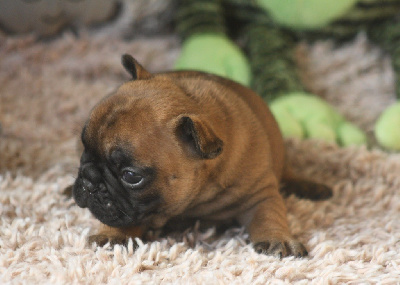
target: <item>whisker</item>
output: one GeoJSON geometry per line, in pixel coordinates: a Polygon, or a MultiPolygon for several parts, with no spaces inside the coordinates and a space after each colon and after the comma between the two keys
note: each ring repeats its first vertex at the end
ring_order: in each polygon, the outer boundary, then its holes
{"type": "Polygon", "coordinates": [[[118,208],[119,211],[123,213],[126,217],[130,218],[130,216],[125,213],[125,212],[118,208]]]}

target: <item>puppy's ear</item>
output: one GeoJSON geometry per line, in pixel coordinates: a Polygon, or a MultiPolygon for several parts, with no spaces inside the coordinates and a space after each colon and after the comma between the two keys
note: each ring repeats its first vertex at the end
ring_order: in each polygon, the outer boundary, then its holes
{"type": "Polygon", "coordinates": [[[223,141],[216,135],[211,127],[206,122],[194,117],[183,116],[179,119],[177,131],[178,136],[189,148],[192,151],[204,159],[211,159],[216,157],[222,152],[223,148],[223,141]]]}
{"type": "Polygon", "coordinates": [[[121,59],[122,64],[127,71],[132,75],[132,79],[134,80],[139,79],[148,79],[152,77],[152,74],[150,73],[139,64],[132,56],[128,54],[124,54],[121,59]]]}

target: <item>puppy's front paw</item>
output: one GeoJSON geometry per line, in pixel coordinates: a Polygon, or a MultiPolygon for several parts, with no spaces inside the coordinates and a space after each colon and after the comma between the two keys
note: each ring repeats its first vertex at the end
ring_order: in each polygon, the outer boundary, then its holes
{"type": "Polygon", "coordinates": [[[275,256],[281,258],[289,256],[302,257],[309,255],[307,251],[303,244],[295,240],[291,239],[281,239],[275,238],[263,242],[259,242],[253,245],[256,252],[275,256]]]}
{"type": "Polygon", "coordinates": [[[103,234],[99,234],[95,235],[90,235],[88,241],[90,245],[94,243],[95,243],[99,246],[103,246],[108,243],[113,247],[113,246],[118,244],[123,245],[127,245],[128,240],[127,239],[126,237],[122,236],[109,236],[103,234]]]}

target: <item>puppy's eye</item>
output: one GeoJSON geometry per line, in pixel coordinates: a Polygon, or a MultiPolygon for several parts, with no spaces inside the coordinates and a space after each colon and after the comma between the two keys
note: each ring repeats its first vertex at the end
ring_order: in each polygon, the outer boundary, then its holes
{"type": "Polygon", "coordinates": [[[122,179],[127,183],[135,186],[140,184],[143,180],[143,176],[135,172],[129,170],[125,170],[122,175],[122,179]]]}

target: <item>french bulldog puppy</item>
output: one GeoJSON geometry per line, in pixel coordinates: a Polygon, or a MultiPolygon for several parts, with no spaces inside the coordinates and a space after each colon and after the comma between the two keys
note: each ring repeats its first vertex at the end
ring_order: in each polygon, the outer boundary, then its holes
{"type": "Polygon", "coordinates": [[[333,193],[328,187],[298,178],[293,175],[285,159],[285,147],[278,125],[267,106],[259,96],[251,90],[237,83],[214,75],[192,71],[181,71],[152,74],[147,71],[130,55],[124,55],[121,60],[125,68],[132,76],[132,80],[124,84],[113,94],[105,98],[94,107],[83,129],[81,138],[84,148],[81,158],[79,172],[72,191],[76,203],[81,207],[87,207],[95,217],[105,225],[99,232],[88,239],[99,244],[112,243],[123,243],[129,238],[141,237],[149,229],[159,230],[169,222],[197,219],[218,224],[235,220],[246,227],[256,251],[281,257],[292,255],[299,257],[307,255],[305,247],[290,234],[286,216],[286,210],[280,190],[281,184],[285,193],[293,193],[316,200],[329,198],[333,193]]]}

